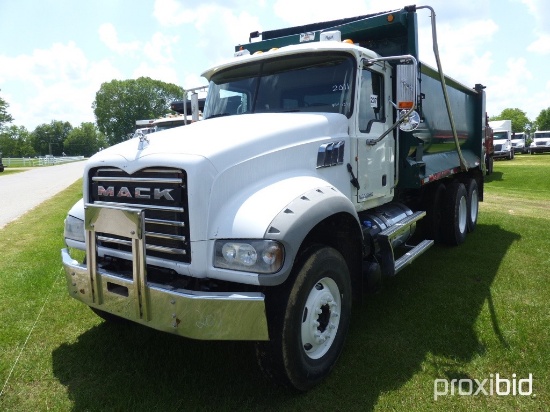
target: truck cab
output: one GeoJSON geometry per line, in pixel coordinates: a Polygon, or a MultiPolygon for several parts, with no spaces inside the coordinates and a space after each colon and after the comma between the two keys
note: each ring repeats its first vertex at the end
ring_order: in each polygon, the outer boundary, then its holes
{"type": "Polygon", "coordinates": [[[493,131],[494,151],[494,159],[499,159],[497,158],[512,160],[514,157],[514,148],[512,144],[512,128],[510,120],[496,120],[488,122],[493,131]]]}
{"type": "Polygon", "coordinates": [[[529,149],[531,154],[539,153],[550,152],[550,131],[536,131],[533,135],[533,140],[531,144],[529,149]]]}
{"type": "Polygon", "coordinates": [[[514,154],[518,153],[522,153],[523,154],[527,153],[529,148],[526,144],[526,134],[523,132],[517,132],[519,133],[514,133],[513,132],[511,141],[514,152],[514,154]]]}

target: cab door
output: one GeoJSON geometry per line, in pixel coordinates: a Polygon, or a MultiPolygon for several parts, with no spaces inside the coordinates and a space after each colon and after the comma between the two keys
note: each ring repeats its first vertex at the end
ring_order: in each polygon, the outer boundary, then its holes
{"type": "Polygon", "coordinates": [[[357,165],[359,188],[357,192],[357,203],[361,205],[360,209],[367,209],[385,203],[393,198],[395,178],[395,141],[394,134],[390,133],[380,141],[374,144],[367,143],[377,140],[387,129],[391,123],[392,112],[390,107],[391,89],[390,66],[386,64],[364,67],[360,70],[357,118],[357,165]]]}

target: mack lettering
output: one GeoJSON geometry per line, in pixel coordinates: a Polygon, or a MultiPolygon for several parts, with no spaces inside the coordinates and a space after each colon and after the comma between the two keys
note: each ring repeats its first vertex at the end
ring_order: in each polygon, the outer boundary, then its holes
{"type": "Polygon", "coordinates": [[[163,200],[175,201],[171,194],[174,189],[149,188],[147,187],[136,187],[131,190],[127,187],[123,186],[119,188],[115,188],[115,186],[109,186],[106,188],[101,185],[97,185],[97,193],[98,197],[107,197],[126,198],[163,200]]]}

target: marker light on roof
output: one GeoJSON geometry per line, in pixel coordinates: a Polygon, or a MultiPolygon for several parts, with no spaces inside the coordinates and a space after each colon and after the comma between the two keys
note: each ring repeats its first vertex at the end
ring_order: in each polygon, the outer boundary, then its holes
{"type": "Polygon", "coordinates": [[[248,55],[250,54],[249,50],[240,48],[242,49],[234,53],[234,57],[238,57],[248,55]]]}
{"type": "Polygon", "coordinates": [[[346,39],[342,41],[343,43],[354,44],[353,40],[349,39],[346,39]]]}

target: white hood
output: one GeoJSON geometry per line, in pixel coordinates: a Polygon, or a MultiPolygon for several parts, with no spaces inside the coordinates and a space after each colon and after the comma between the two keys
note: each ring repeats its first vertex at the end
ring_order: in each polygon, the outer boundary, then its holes
{"type": "Polygon", "coordinates": [[[147,135],[148,141],[139,149],[139,139],[134,138],[100,152],[90,159],[90,163],[108,163],[110,158],[117,158],[119,163],[121,157],[135,164],[127,169],[130,173],[142,167],[140,160],[150,156],[157,157],[183,155],[208,159],[218,172],[252,158],[287,147],[337,136],[348,135],[348,119],[341,114],[319,113],[274,113],[272,114],[249,114],[215,118],[147,135]]]}

